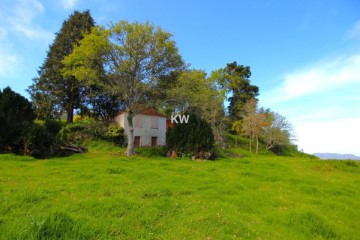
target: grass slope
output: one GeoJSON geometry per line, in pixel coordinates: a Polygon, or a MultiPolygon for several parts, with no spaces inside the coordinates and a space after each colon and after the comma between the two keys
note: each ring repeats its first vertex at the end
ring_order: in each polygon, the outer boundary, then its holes
{"type": "Polygon", "coordinates": [[[196,162],[188,160],[142,157],[127,158],[112,148],[92,148],[89,153],[56,159],[44,160],[36,160],[32,158],[9,155],[0,155],[0,239],[358,239],[360,226],[360,164],[353,162],[323,161],[305,158],[266,156],[250,156],[242,158],[213,161],[196,162]]]}

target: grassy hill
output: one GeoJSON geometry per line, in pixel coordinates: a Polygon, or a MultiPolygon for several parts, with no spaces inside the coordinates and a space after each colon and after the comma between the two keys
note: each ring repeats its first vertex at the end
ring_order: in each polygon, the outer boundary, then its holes
{"type": "Polygon", "coordinates": [[[198,162],[185,159],[171,159],[139,156],[128,158],[112,147],[90,148],[89,153],[62,158],[43,160],[11,155],[0,155],[0,239],[357,239],[360,227],[360,164],[352,161],[323,161],[302,157],[254,156],[198,162]]]}

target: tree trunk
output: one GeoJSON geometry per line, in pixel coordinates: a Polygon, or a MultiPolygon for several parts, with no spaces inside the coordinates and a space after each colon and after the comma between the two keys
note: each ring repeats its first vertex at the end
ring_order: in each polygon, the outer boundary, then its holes
{"type": "Polygon", "coordinates": [[[250,139],[249,143],[250,141],[249,147],[249,151],[252,152],[252,146],[253,136],[254,135],[250,136],[249,141],[250,139]]]}
{"type": "Polygon", "coordinates": [[[67,123],[72,123],[73,121],[73,117],[74,115],[73,110],[74,112],[73,105],[72,103],[69,103],[67,109],[67,123]]]}
{"type": "Polygon", "coordinates": [[[258,136],[256,136],[256,154],[258,154],[259,145],[258,136]]]}
{"type": "Polygon", "coordinates": [[[126,154],[127,156],[131,156],[134,155],[134,136],[133,119],[133,114],[130,112],[128,112],[128,114],[127,119],[129,128],[128,139],[126,154]]]}
{"type": "Polygon", "coordinates": [[[236,147],[237,147],[238,137],[238,135],[236,135],[235,146],[236,147]]]}

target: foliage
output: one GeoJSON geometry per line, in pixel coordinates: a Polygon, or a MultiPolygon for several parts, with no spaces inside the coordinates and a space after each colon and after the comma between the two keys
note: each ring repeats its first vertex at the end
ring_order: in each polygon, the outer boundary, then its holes
{"type": "MultiPolygon", "coordinates": [[[[259,150],[259,143],[261,140],[264,144],[267,151],[276,147],[278,148],[275,151],[281,152],[282,147],[290,146],[293,135],[294,136],[292,128],[290,123],[283,116],[278,113],[270,111],[270,109],[259,108],[258,104],[256,99],[250,99],[244,104],[241,115],[242,117],[241,121],[237,120],[233,122],[232,130],[239,135],[247,136],[249,139],[249,150],[251,153],[252,149],[253,141],[256,140],[256,154],[259,150]]],[[[235,146],[237,145],[237,137],[236,139],[235,146]]]]}
{"type": "Polygon", "coordinates": [[[224,130],[225,112],[223,107],[223,103],[225,99],[225,91],[220,89],[218,84],[214,78],[210,77],[206,77],[206,72],[199,70],[190,70],[188,71],[184,71],[179,74],[177,81],[172,88],[167,90],[167,97],[169,100],[174,102],[174,112],[183,113],[187,111],[196,113],[199,116],[208,121],[211,126],[215,136],[219,139],[220,133],[224,130]]]}
{"type": "Polygon", "coordinates": [[[214,136],[211,128],[209,124],[203,119],[193,113],[185,113],[185,115],[189,115],[189,119],[188,123],[174,123],[174,127],[168,129],[166,136],[166,146],[168,150],[174,150],[180,154],[190,154],[194,155],[202,151],[209,151],[213,149],[214,141],[214,136]]]}
{"type": "Polygon", "coordinates": [[[226,100],[229,100],[228,113],[232,121],[241,120],[241,111],[244,105],[249,99],[256,98],[259,94],[259,88],[256,86],[251,84],[249,79],[251,75],[250,66],[238,65],[236,61],[232,63],[228,63],[226,67],[215,71],[212,74],[212,78],[216,79],[222,87],[230,97],[226,100]]]}
{"type": "Polygon", "coordinates": [[[108,126],[104,132],[102,138],[106,140],[110,141],[117,144],[118,145],[122,145],[125,141],[126,135],[124,135],[124,130],[123,128],[118,126],[114,123],[108,126]]]}
{"type": "Polygon", "coordinates": [[[47,126],[35,124],[28,124],[27,126],[22,128],[22,142],[24,145],[24,154],[26,155],[28,154],[37,158],[48,158],[54,155],[58,150],[56,144],[55,146],[56,140],[56,135],[54,131],[54,128],[50,130],[47,126]]]}
{"type": "Polygon", "coordinates": [[[35,119],[35,115],[30,102],[24,97],[7,87],[1,91],[0,89],[0,152],[5,151],[13,151],[15,152],[23,150],[23,146],[21,143],[21,135],[24,127],[31,123],[35,119]]]}
{"type": "Polygon", "coordinates": [[[249,99],[244,105],[243,113],[243,118],[241,122],[241,127],[242,125],[241,131],[244,136],[248,136],[250,141],[249,142],[249,147],[250,153],[252,150],[252,144],[254,139],[256,139],[256,153],[258,153],[259,145],[259,138],[262,133],[264,128],[268,123],[266,120],[264,113],[258,111],[258,109],[257,100],[253,99],[249,99]]]}
{"type": "Polygon", "coordinates": [[[44,123],[45,126],[50,133],[54,136],[56,136],[60,131],[64,125],[63,122],[59,121],[60,120],[46,119],[44,123]]]}
{"type": "Polygon", "coordinates": [[[237,148],[248,149],[249,143],[249,139],[243,136],[229,133],[226,135],[227,145],[231,148],[237,148]]]}
{"type": "Polygon", "coordinates": [[[84,118],[84,120],[77,120],[77,121],[67,125],[62,128],[59,134],[62,141],[65,142],[77,145],[82,145],[87,143],[93,140],[104,140],[112,142],[118,145],[122,145],[124,142],[126,137],[124,134],[124,128],[119,127],[115,124],[109,124],[107,127],[103,122],[97,121],[93,119],[88,118],[84,118]]]}
{"type": "Polygon", "coordinates": [[[101,122],[98,122],[94,120],[86,120],[82,121],[79,121],[68,124],[62,128],[59,134],[60,136],[61,141],[77,145],[82,144],[83,144],[88,141],[99,139],[101,139],[106,129],[105,125],[101,122]]]}
{"type": "Polygon", "coordinates": [[[67,112],[67,123],[72,122],[74,109],[80,107],[82,103],[83,86],[72,76],[63,77],[61,74],[61,70],[63,66],[62,62],[63,58],[71,53],[78,41],[82,39],[84,34],[90,31],[94,25],[94,21],[91,16],[89,11],[80,12],[76,11],[64,22],[60,30],[56,35],[54,42],[50,46],[45,61],[38,71],[38,77],[33,78],[33,83],[28,90],[35,106],[35,108],[39,118],[44,119],[49,118],[59,118],[63,112],[67,112]]]}
{"type": "Polygon", "coordinates": [[[262,137],[263,138],[266,145],[266,149],[271,149],[277,146],[284,146],[291,145],[291,139],[293,136],[293,132],[291,124],[286,120],[286,118],[278,113],[268,111],[265,115],[268,121],[268,124],[264,127],[262,137]]]}
{"type": "MultiPolygon", "coordinates": [[[[72,53],[64,59],[63,77],[75,77],[81,81],[87,86],[95,85],[100,86],[101,90],[106,93],[110,93],[117,96],[119,101],[123,103],[128,113],[129,134],[128,139],[133,139],[133,124],[132,119],[141,111],[140,107],[142,104],[149,103],[153,94],[151,93],[157,89],[157,84],[162,76],[167,75],[179,68],[183,67],[183,62],[171,34],[147,22],[143,24],[137,22],[131,23],[125,21],[121,21],[111,25],[108,29],[101,27],[96,27],[92,29],[91,33],[85,36],[74,49],[72,53]],[[99,71],[98,66],[104,71],[99,71]]],[[[127,155],[133,155],[133,141],[128,141],[128,146],[127,155]]]]}
{"type": "Polygon", "coordinates": [[[301,157],[306,157],[314,159],[318,159],[316,156],[299,151],[296,145],[292,144],[287,144],[283,145],[277,145],[270,149],[270,151],[278,155],[282,156],[301,157]]]}

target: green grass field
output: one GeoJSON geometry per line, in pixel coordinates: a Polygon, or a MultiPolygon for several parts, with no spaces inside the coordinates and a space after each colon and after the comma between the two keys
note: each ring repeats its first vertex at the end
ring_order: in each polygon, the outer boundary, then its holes
{"type": "Polygon", "coordinates": [[[0,239],[359,239],[360,219],[360,164],[352,161],[323,161],[307,158],[267,156],[254,156],[198,162],[185,159],[171,159],[156,157],[126,157],[113,147],[91,148],[89,153],[73,155],[69,157],[43,160],[11,155],[0,155],[0,239]]]}

